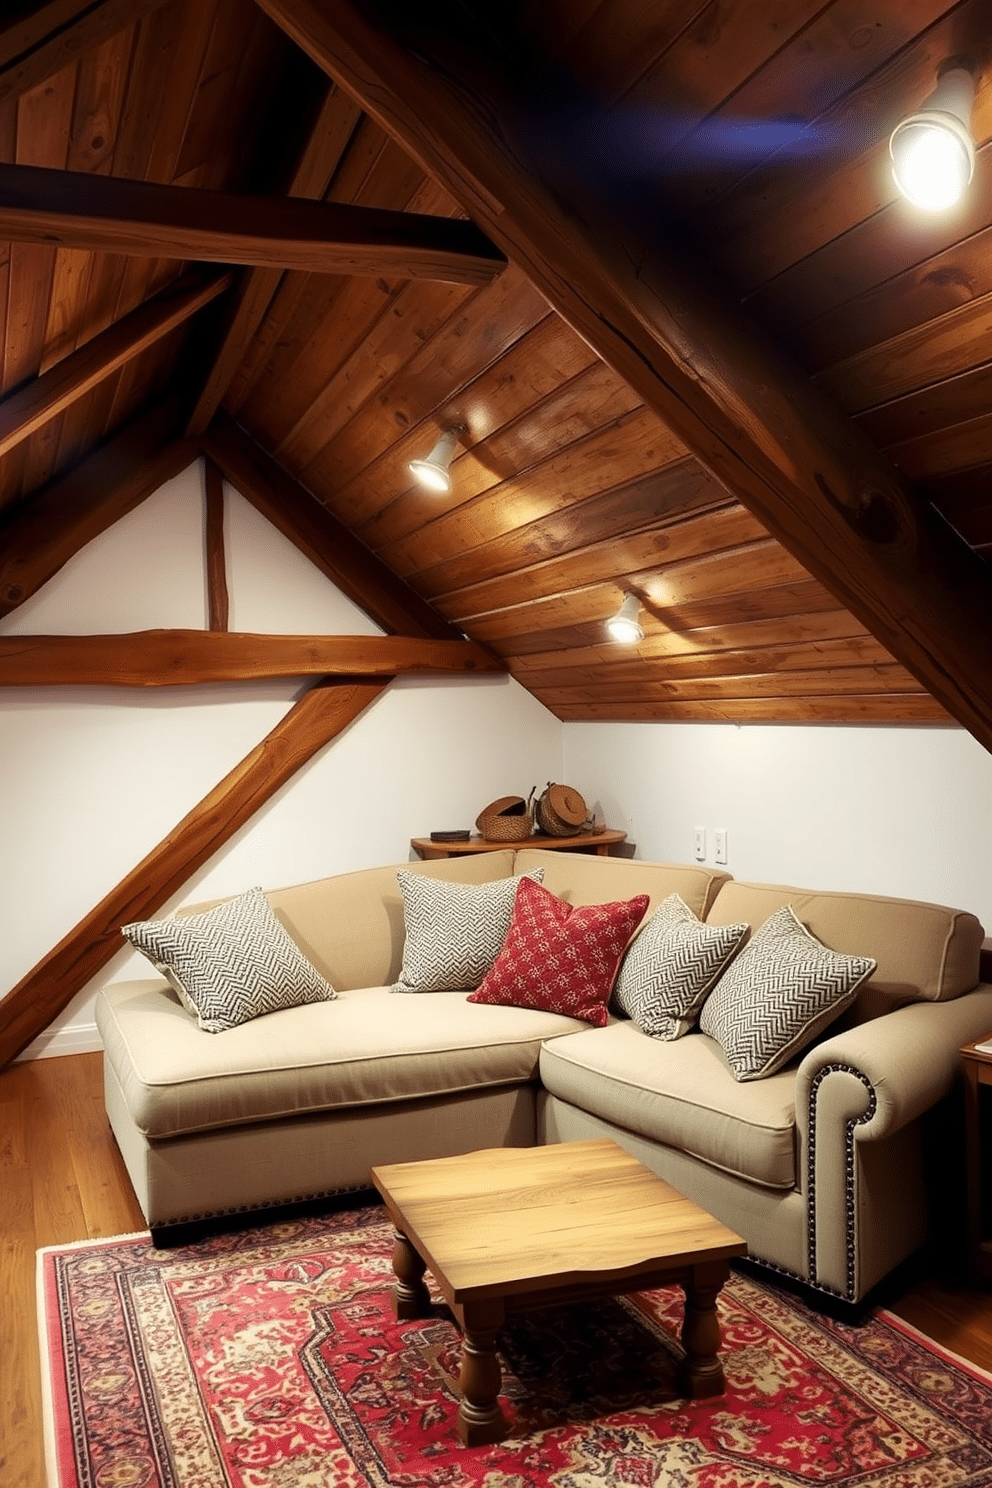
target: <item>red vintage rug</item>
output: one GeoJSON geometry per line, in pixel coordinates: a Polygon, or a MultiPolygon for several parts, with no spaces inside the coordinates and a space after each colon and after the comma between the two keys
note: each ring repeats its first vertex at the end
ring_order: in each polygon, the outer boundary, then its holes
{"type": "Polygon", "coordinates": [[[391,1231],[383,1209],[372,1208],[218,1237],[171,1252],[156,1251],[141,1235],[39,1253],[40,1313],[48,1392],[50,1488],[462,1488],[594,1487],[741,1488],[849,1483],[864,1488],[949,1488],[992,1484],[992,1377],[953,1358],[884,1312],[857,1329],[819,1317],[790,1297],[736,1273],[720,1299],[728,1393],[715,1401],[685,1402],[672,1390],[683,1299],[679,1288],[518,1319],[503,1334],[504,1402],[515,1428],[499,1446],[466,1449],[454,1431],[459,1335],[441,1302],[429,1319],[397,1324],[391,1313],[391,1231]]]}

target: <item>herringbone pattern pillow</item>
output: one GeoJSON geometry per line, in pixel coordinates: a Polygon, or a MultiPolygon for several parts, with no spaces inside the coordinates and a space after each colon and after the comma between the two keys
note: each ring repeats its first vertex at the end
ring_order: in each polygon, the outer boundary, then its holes
{"type": "Polygon", "coordinates": [[[693,1028],[707,993],[747,936],[748,924],[704,925],[676,892],[663,901],[626,952],[613,991],[613,1005],[632,1019],[644,1033],[665,1040],[677,1039],[693,1028]]]}
{"type": "Polygon", "coordinates": [[[211,1033],[222,1032],[261,1015],[305,1003],[334,999],[337,993],[313,967],[277,919],[260,887],[251,890],[198,915],[124,925],[121,932],[136,948],[151,959],[179,993],[189,1011],[194,1013],[201,1029],[211,1033]]]}
{"type": "Polygon", "coordinates": [[[789,905],[781,907],[755,933],[749,943],[723,974],[702,1006],[698,1027],[719,1043],[737,1081],[749,1081],[772,1074],[809,1043],[852,1002],[859,988],[877,967],[873,958],[842,955],[826,947],[803,926],[789,905]]]}
{"type": "MultiPolygon", "coordinates": [[[[454,883],[400,870],[397,875],[404,905],[405,939],[400,979],[391,989],[395,992],[430,992],[478,988],[500,952],[510,925],[520,875],[479,885],[454,883]]],[[[531,870],[525,876],[540,884],[544,874],[543,867],[531,870]]]]}

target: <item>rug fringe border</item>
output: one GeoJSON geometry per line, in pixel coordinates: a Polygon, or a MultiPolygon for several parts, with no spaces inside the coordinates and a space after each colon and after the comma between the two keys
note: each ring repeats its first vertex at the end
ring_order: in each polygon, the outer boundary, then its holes
{"type": "MultiPolygon", "coordinates": [[[[150,1231],[89,1238],[84,1240],[36,1248],[35,1287],[40,1374],[44,1460],[47,1488],[69,1488],[69,1480],[62,1475],[56,1431],[53,1376],[57,1361],[49,1328],[57,1326],[56,1318],[49,1319],[46,1304],[46,1270],[49,1257],[138,1241],[151,1241],[150,1231]]],[[[73,1470],[72,1483],[77,1480],[73,1470]]]]}
{"type": "Polygon", "coordinates": [[[150,1230],[113,1235],[89,1238],[82,1240],[36,1248],[36,1256],[40,1257],[46,1255],[94,1248],[138,1240],[151,1241],[150,1230]]]}
{"type": "Polygon", "coordinates": [[[992,1372],[986,1369],[934,1339],[917,1327],[900,1317],[889,1309],[879,1308],[874,1313],[875,1317],[880,1318],[900,1332],[918,1342],[929,1351],[947,1359],[983,1383],[992,1385],[992,1372]]]}

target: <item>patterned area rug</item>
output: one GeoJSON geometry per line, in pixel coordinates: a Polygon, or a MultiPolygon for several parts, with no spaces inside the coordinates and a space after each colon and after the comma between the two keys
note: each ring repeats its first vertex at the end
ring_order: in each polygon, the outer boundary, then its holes
{"type": "Polygon", "coordinates": [[[428,1319],[399,1324],[391,1316],[391,1231],[383,1209],[370,1208],[214,1238],[174,1251],[155,1251],[145,1235],[40,1252],[40,1317],[48,1390],[50,1488],[493,1488],[595,1488],[600,1485],[730,1488],[847,1484],[870,1488],[943,1488],[992,1484],[992,1377],[945,1354],[884,1312],[857,1329],[822,1318],[784,1294],[735,1273],[720,1300],[728,1391],[722,1398],[687,1403],[673,1389],[683,1297],[679,1288],[518,1319],[501,1334],[505,1406],[514,1423],[511,1437],[497,1446],[466,1449],[454,1431],[459,1336],[442,1302],[428,1319]]]}

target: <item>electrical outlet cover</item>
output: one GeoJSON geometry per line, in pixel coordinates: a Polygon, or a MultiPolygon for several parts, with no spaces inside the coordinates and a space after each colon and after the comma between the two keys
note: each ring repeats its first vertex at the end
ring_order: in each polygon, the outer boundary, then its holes
{"type": "Polygon", "coordinates": [[[728,860],[727,853],[727,830],[724,828],[719,828],[714,830],[715,846],[715,862],[718,864],[726,865],[728,860]]]}
{"type": "Polygon", "coordinates": [[[706,828],[698,826],[694,828],[694,854],[697,861],[705,861],[706,851],[706,828]]]}

